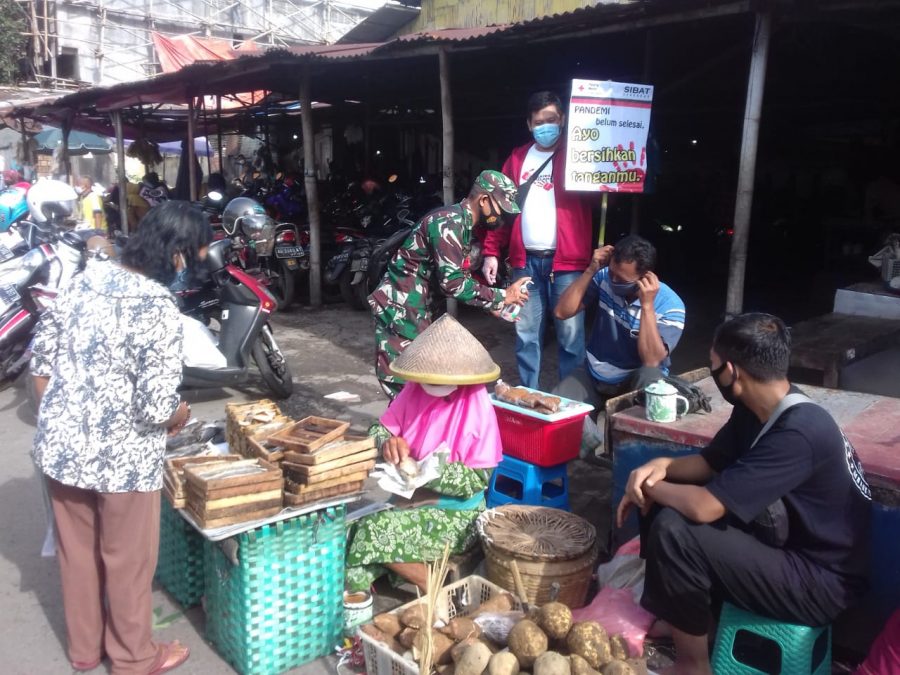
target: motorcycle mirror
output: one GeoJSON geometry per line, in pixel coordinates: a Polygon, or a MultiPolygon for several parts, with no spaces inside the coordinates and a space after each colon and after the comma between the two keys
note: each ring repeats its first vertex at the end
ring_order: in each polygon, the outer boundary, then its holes
{"type": "Polygon", "coordinates": [[[214,190],[209,192],[207,196],[210,200],[215,201],[220,201],[225,197],[222,193],[214,190]]]}

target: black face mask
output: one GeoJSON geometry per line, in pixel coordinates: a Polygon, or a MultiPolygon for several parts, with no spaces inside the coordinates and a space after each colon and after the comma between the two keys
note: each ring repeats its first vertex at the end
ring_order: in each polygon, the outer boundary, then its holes
{"type": "Polygon", "coordinates": [[[733,375],[732,380],[728,385],[722,385],[719,380],[719,375],[724,372],[724,371],[729,362],[723,362],[719,367],[711,371],[714,381],[720,393],[724,400],[734,406],[740,400],[733,394],[733,389],[736,379],[736,375],[733,375]]]}
{"type": "Polygon", "coordinates": [[[484,224],[487,229],[494,230],[505,224],[505,212],[500,211],[496,206],[493,200],[489,199],[488,201],[490,210],[490,214],[488,216],[484,216],[484,224]]]}

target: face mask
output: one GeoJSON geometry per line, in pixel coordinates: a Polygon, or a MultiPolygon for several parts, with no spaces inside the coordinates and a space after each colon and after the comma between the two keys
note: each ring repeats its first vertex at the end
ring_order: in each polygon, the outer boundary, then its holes
{"type": "Polygon", "coordinates": [[[542,147],[552,147],[557,141],[561,134],[561,127],[557,124],[552,124],[548,123],[539,125],[533,128],[532,132],[534,140],[542,147]]]}
{"type": "Polygon", "coordinates": [[[635,295],[638,287],[637,282],[615,282],[610,279],[609,282],[613,294],[620,297],[627,297],[635,295]]]}
{"type": "Polygon", "coordinates": [[[442,385],[420,384],[424,392],[431,396],[437,398],[443,398],[448,396],[454,392],[458,387],[455,385],[442,385]]]}
{"type": "Polygon", "coordinates": [[[176,273],[173,281],[170,285],[170,290],[186,290],[188,287],[189,275],[187,269],[184,268],[176,273]]]}
{"type": "Polygon", "coordinates": [[[505,223],[505,213],[497,209],[496,205],[492,199],[488,199],[488,203],[490,210],[490,214],[484,217],[484,221],[485,227],[491,230],[497,229],[505,223]]]}
{"type": "Polygon", "coordinates": [[[732,381],[727,385],[722,385],[719,380],[719,375],[725,371],[728,362],[723,362],[721,366],[711,371],[715,383],[724,400],[732,405],[736,405],[739,399],[734,395],[733,390],[734,384],[736,380],[736,375],[732,375],[732,381]]]}

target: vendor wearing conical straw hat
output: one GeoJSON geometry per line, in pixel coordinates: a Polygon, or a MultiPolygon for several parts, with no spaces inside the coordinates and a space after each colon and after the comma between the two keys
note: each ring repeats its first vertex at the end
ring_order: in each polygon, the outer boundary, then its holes
{"type": "Polygon", "coordinates": [[[522,286],[529,278],[522,278],[507,289],[493,288],[474,278],[465,266],[478,232],[498,228],[508,219],[519,213],[516,186],[508,177],[497,171],[483,171],[477,178],[468,196],[459,203],[434,210],[420,220],[390,262],[380,285],[369,297],[376,327],[376,373],[383,388],[392,398],[398,394],[404,379],[389,369],[389,365],[431,322],[431,295],[436,286],[449,298],[497,312],[507,305],[522,305],[528,297],[522,286]]]}
{"type": "MultiPolygon", "coordinates": [[[[427,508],[397,508],[360,519],[348,550],[347,584],[353,590],[367,589],[375,579],[390,570],[424,588],[427,568],[421,563],[441,558],[445,542],[450,542],[452,554],[464,553],[475,541],[474,521],[484,508],[484,494],[491,470],[501,461],[502,449],[496,418],[485,384],[498,378],[500,369],[477,339],[451,316],[445,314],[423,331],[393,363],[390,368],[407,382],[400,393],[370,432],[376,438],[385,462],[415,467],[436,452],[440,453],[440,476],[427,485],[427,492],[434,497],[427,508]]],[[[418,499],[423,491],[420,487],[412,497],[418,499]]]]}

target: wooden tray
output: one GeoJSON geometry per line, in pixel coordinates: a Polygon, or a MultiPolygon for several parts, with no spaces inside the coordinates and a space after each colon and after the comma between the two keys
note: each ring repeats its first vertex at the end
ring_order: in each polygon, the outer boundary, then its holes
{"type": "Polygon", "coordinates": [[[187,483],[194,485],[204,494],[214,490],[239,486],[247,486],[246,492],[254,492],[258,484],[264,485],[282,476],[281,470],[277,466],[260,459],[243,460],[232,463],[233,467],[256,465],[266,470],[246,475],[240,475],[222,478],[217,478],[210,475],[214,470],[224,468],[220,466],[186,466],[184,472],[187,483]]]}
{"type": "Polygon", "coordinates": [[[302,495],[307,494],[312,491],[337,487],[345,484],[365,481],[368,476],[368,472],[363,471],[309,484],[305,484],[294,481],[288,478],[285,479],[284,484],[285,494],[290,493],[296,495],[302,495]]]}
{"type": "Polygon", "coordinates": [[[194,511],[191,504],[188,504],[186,508],[201,529],[212,529],[234,524],[264,519],[278,514],[283,509],[281,505],[252,512],[206,519],[194,511]]]}
{"type": "Polygon", "coordinates": [[[239,514],[256,511],[282,505],[282,488],[280,484],[277,489],[261,493],[219,499],[211,501],[205,500],[188,489],[187,503],[191,510],[207,519],[239,514]]]}
{"type": "Polygon", "coordinates": [[[297,464],[318,464],[335,460],[339,458],[375,448],[375,439],[368,436],[344,435],[342,439],[330,442],[310,453],[299,452],[288,450],[284,453],[284,459],[297,464]]]}
{"type": "Polygon", "coordinates": [[[192,484],[187,484],[184,492],[185,496],[192,494],[196,494],[201,499],[205,501],[210,501],[263,493],[280,488],[284,482],[282,476],[277,476],[263,482],[257,483],[250,485],[240,485],[205,491],[192,484]]]}
{"type": "Polygon", "coordinates": [[[225,463],[242,459],[240,455],[228,455],[208,456],[198,456],[174,458],[165,460],[165,468],[163,476],[164,486],[169,490],[170,501],[174,508],[184,508],[184,479],[183,470],[185,466],[216,463],[225,463]]]}
{"type": "Polygon", "coordinates": [[[374,468],[376,461],[374,459],[354,463],[328,471],[311,474],[306,471],[309,467],[302,465],[293,465],[288,463],[282,464],[285,477],[289,477],[293,482],[305,485],[343,477],[359,473],[364,473],[366,477],[370,471],[374,468]]]}
{"type": "Polygon", "coordinates": [[[313,416],[309,416],[269,436],[270,440],[278,443],[293,451],[312,452],[326,444],[342,437],[349,427],[350,423],[332,419],[313,416]]]}
{"type": "Polygon", "coordinates": [[[375,448],[369,450],[357,453],[328,462],[312,465],[295,463],[289,460],[288,454],[283,461],[281,466],[288,466],[293,473],[305,476],[309,476],[326,473],[331,471],[363,462],[369,462],[376,459],[378,452],[375,448]]]}
{"type": "Polygon", "coordinates": [[[283,459],[285,452],[285,447],[281,445],[276,445],[268,438],[262,438],[246,437],[247,456],[259,458],[271,463],[276,464],[283,459]],[[271,442],[273,447],[267,447],[271,442]]]}
{"type": "Polygon", "coordinates": [[[303,495],[296,495],[285,491],[284,498],[284,502],[285,506],[299,506],[321,500],[338,496],[355,493],[361,491],[365,481],[359,481],[355,483],[347,483],[341,486],[312,491],[308,492],[303,495]]]}

